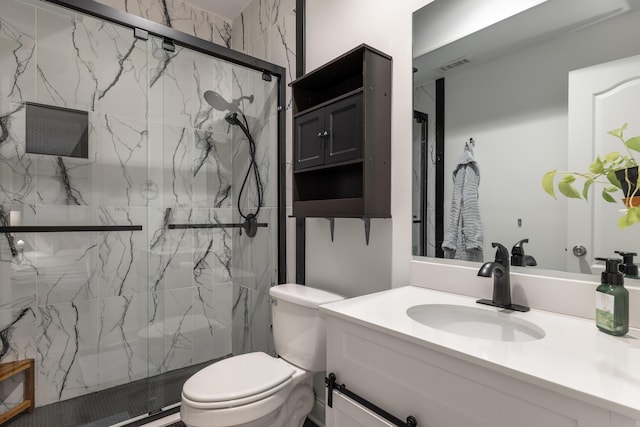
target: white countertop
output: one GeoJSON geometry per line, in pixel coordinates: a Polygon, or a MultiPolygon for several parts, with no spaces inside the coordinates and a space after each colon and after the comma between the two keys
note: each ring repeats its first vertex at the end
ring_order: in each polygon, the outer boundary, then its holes
{"type": "Polygon", "coordinates": [[[541,340],[522,342],[505,342],[471,338],[441,331],[421,324],[409,317],[405,312],[409,307],[422,304],[453,304],[495,310],[502,309],[478,304],[474,298],[432,290],[415,286],[408,286],[323,305],[320,309],[326,315],[345,319],[447,354],[624,415],[640,420],[640,330],[631,330],[625,337],[614,337],[599,331],[593,321],[537,310],[524,313],[514,311],[509,315],[530,321],[543,329],[546,334],[541,340]]]}

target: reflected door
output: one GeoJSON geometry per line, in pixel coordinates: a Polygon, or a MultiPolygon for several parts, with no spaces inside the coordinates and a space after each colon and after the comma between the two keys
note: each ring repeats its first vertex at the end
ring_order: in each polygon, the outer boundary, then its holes
{"type": "MultiPolygon", "coordinates": [[[[628,123],[628,128],[625,132],[625,139],[640,134],[640,118],[638,114],[637,104],[640,97],[640,55],[569,72],[569,95],[568,130],[569,142],[568,171],[585,171],[597,156],[613,151],[618,151],[624,154],[624,148],[618,139],[608,134],[610,130],[620,128],[624,123],[628,123]]],[[[621,230],[616,223],[624,207],[622,201],[614,204],[605,202],[601,196],[603,185],[593,185],[587,205],[583,200],[569,200],[568,213],[567,271],[586,273],[598,273],[600,268],[594,266],[594,257],[620,257],[614,251],[640,252],[640,227],[636,226],[621,230]],[[586,254],[582,256],[575,256],[572,249],[577,246],[585,246],[586,254]]]]}

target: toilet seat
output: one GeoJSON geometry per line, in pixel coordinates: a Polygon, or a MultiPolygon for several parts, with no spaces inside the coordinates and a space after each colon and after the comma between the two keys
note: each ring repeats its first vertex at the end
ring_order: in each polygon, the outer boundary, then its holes
{"type": "Polygon", "coordinates": [[[185,382],[182,392],[182,399],[188,401],[190,406],[201,409],[217,409],[234,407],[244,405],[261,400],[285,388],[292,380],[295,371],[292,366],[281,359],[272,357],[262,352],[255,352],[232,357],[213,364],[195,374],[185,382]]]}

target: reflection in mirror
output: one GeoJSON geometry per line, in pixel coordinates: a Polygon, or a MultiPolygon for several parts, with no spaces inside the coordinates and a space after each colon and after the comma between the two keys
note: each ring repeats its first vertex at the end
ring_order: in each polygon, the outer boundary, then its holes
{"type": "MultiPolygon", "coordinates": [[[[628,136],[640,135],[640,119],[636,108],[606,107],[616,90],[602,102],[595,100],[599,95],[592,93],[594,101],[608,112],[593,117],[593,123],[583,125],[602,134],[585,137],[569,128],[570,119],[581,115],[575,101],[585,94],[569,97],[569,87],[587,70],[597,67],[608,69],[611,62],[640,54],[640,0],[527,0],[520,1],[521,10],[511,10],[511,17],[483,15],[482,8],[496,1],[480,4],[467,0],[436,0],[414,13],[414,111],[426,114],[426,142],[422,142],[422,126],[414,125],[414,197],[413,254],[443,257],[437,233],[447,234],[455,210],[453,172],[458,168],[470,138],[474,139],[473,158],[479,172],[478,203],[484,261],[494,258],[491,242],[499,242],[511,249],[524,239],[515,254],[527,270],[556,270],[599,275],[603,268],[594,258],[620,256],[613,251],[640,252],[640,226],[631,227],[622,232],[616,228],[615,219],[623,205],[605,204],[594,196],[586,203],[580,200],[552,199],[542,189],[541,178],[550,169],[567,170],[575,162],[581,170],[599,152],[607,131],[629,122],[628,136]],[[483,16],[480,22],[469,23],[467,18],[452,12],[464,5],[469,16],[483,16]],[[443,158],[437,154],[436,135],[443,139],[443,158]],[[444,215],[441,227],[436,224],[436,214],[440,208],[444,215]],[[439,172],[445,175],[442,186],[435,178],[439,172]],[[435,198],[437,191],[443,191],[443,200],[435,198]],[[438,81],[445,87],[436,94],[438,81]],[[417,38],[427,32],[429,40],[417,38]],[[439,28],[438,34],[424,28],[439,28]],[[532,257],[536,265],[523,261],[532,257]]],[[[592,109],[588,102],[582,108],[592,109]]]]}

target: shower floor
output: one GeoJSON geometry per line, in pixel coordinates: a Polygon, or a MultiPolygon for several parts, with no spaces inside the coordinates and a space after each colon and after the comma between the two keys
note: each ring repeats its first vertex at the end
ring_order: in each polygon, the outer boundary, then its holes
{"type": "MultiPolygon", "coordinates": [[[[304,423],[303,427],[318,427],[315,423],[308,419],[306,419],[304,423]]],[[[177,422],[168,426],[166,427],[186,427],[184,423],[181,422],[177,422]]]]}
{"type": "Polygon", "coordinates": [[[182,385],[193,373],[214,362],[210,361],[204,363],[176,370],[152,377],[60,402],[36,408],[32,414],[25,413],[17,417],[5,425],[11,427],[106,427],[122,422],[149,412],[149,407],[160,408],[180,402],[182,385]],[[150,395],[155,397],[149,402],[150,395]]]}

